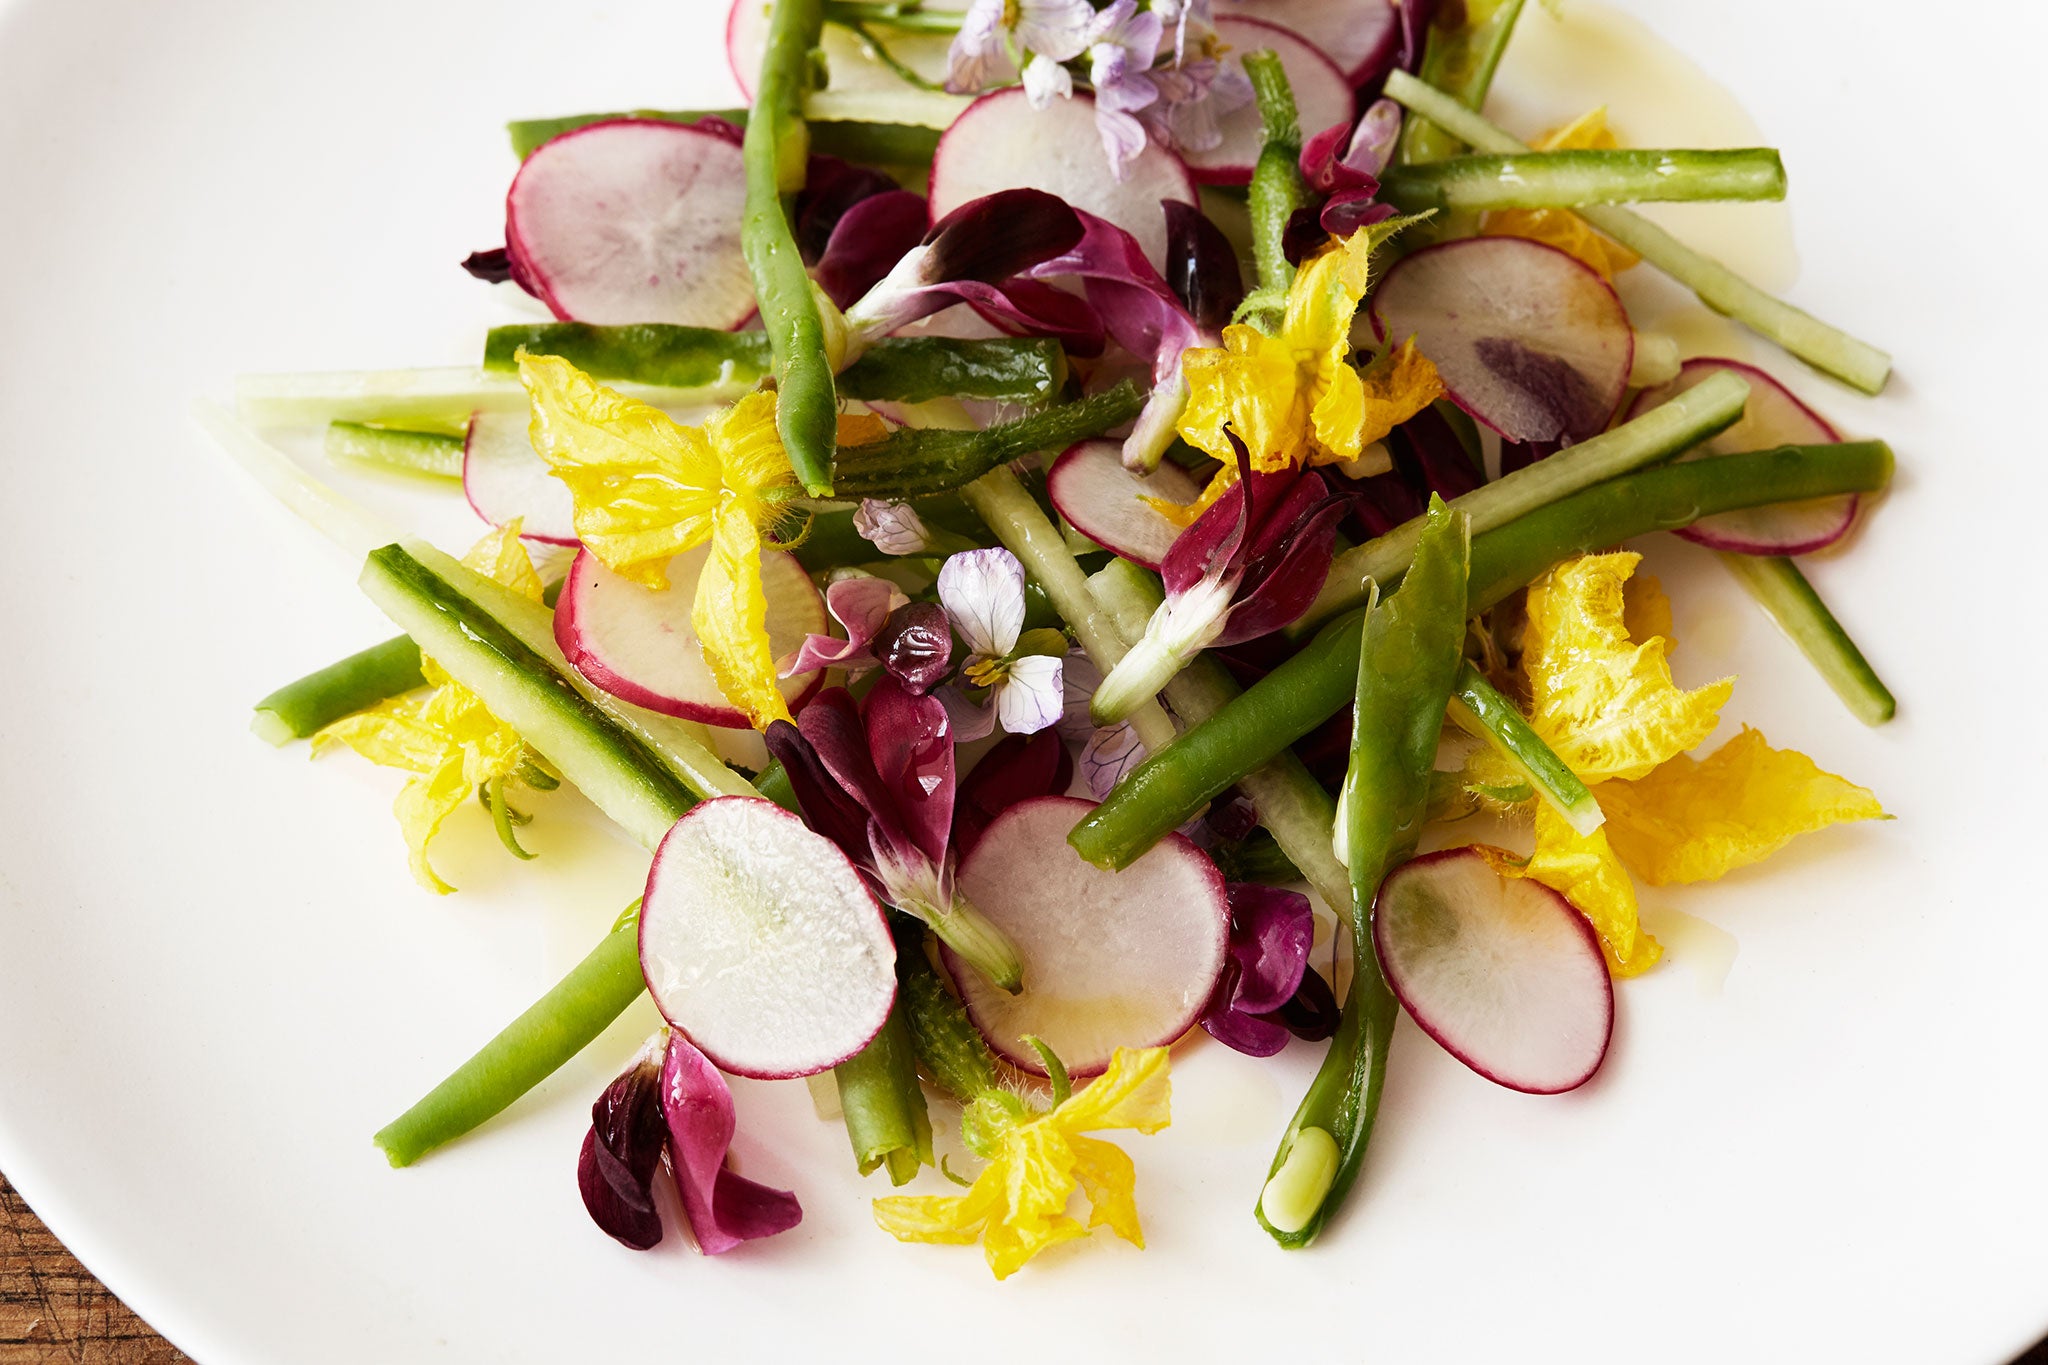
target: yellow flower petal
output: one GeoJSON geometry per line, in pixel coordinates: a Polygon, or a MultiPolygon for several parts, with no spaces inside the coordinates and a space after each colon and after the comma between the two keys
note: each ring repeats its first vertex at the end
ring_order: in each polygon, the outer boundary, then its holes
{"type": "Polygon", "coordinates": [[[464,556],[461,563],[472,570],[535,602],[543,601],[544,586],[522,541],[523,519],[515,518],[506,525],[484,536],[464,556]]]}
{"type": "Polygon", "coordinates": [[[1600,938],[1613,974],[1631,977],[1649,969],[1662,957],[1661,945],[1640,927],[1637,898],[1630,875],[1609,844],[1604,829],[1581,836],[1545,802],[1535,804],[1535,851],[1521,873],[1564,895],[1589,920],[1600,938]]]}
{"type": "Polygon", "coordinates": [[[760,539],[753,522],[736,506],[721,507],[715,521],[712,552],[700,576],[690,615],[706,661],[723,694],[760,731],[776,720],[791,718],[780,690],[774,656],[766,628],[767,603],[760,576],[760,539]]]}
{"type": "Polygon", "coordinates": [[[1530,588],[1523,661],[1531,689],[1531,723],[1575,773],[1590,784],[1613,778],[1639,778],[1675,755],[1696,747],[1712,733],[1734,682],[1728,678],[1688,692],[1675,686],[1666,657],[1668,643],[1661,635],[1633,644],[1624,621],[1624,588],[1641,557],[1629,551],[1582,557],[1557,567],[1530,588]]]}
{"type": "Polygon", "coordinates": [[[1170,1125],[1170,1059],[1165,1046],[1137,1050],[1119,1047],[1114,1050],[1110,1064],[1103,1074],[1073,1095],[1047,1117],[1068,1132],[1085,1132],[1127,1127],[1149,1135],[1170,1125]]]}
{"type": "MultiPolygon", "coordinates": [[[[1413,337],[1373,360],[1359,376],[1359,412],[1355,420],[1354,439],[1358,450],[1385,439],[1393,428],[1407,421],[1444,394],[1444,388],[1436,367],[1416,349],[1413,337]]],[[[1318,455],[1313,461],[1318,464],[1357,457],[1355,450],[1352,456],[1318,455]]],[[[1335,447],[1325,442],[1326,448],[1334,453],[1335,447]]]]}
{"type": "Polygon", "coordinates": [[[774,518],[776,505],[795,492],[795,480],[774,425],[775,399],[769,392],[751,393],[698,428],[683,426],[659,410],[616,393],[560,358],[520,352],[519,365],[532,405],[531,438],[534,448],[573,494],[577,534],[592,554],[622,576],[650,587],[666,586],[665,564],[670,558],[707,540],[718,509],[731,504],[757,524],[774,518]]]}
{"type": "Polygon", "coordinates": [[[1639,575],[1627,579],[1623,591],[1623,623],[1629,639],[1645,642],[1652,637],[1664,637],[1667,656],[1676,650],[1672,606],[1655,575],[1639,575]]]}
{"type": "Polygon", "coordinates": [[[1613,848],[1651,886],[1714,880],[1732,870],[1767,857],[1795,837],[1839,822],[1883,818],[1882,806],[1870,791],[1819,768],[1810,758],[1796,751],[1774,749],[1758,731],[1745,726],[1741,733],[1703,761],[1680,755],[1640,780],[1602,784],[1599,794],[1613,848]]]}
{"type": "Polygon", "coordinates": [[[1091,1207],[1088,1228],[1108,1226],[1120,1237],[1142,1249],[1145,1244],[1135,1201],[1135,1167],[1130,1157],[1120,1147],[1097,1139],[1076,1135],[1069,1138],[1074,1158],[1073,1173],[1091,1207]]]}

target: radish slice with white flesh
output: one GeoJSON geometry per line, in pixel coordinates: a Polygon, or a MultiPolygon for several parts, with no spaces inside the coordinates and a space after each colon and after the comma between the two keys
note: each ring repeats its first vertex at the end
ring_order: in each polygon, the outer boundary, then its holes
{"type": "MultiPolygon", "coordinates": [[[[1696,358],[1685,361],[1675,379],[1637,394],[1629,412],[1631,417],[1655,407],[1719,371],[1731,371],[1749,383],[1750,394],[1742,417],[1724,432],[1686,453],[1681,459],[1763,449],[1784,444],[1827,444],[1841,441],[1839,432],[1767,373],[1751,365],[1723,358],[1696,358]]],[[[1754,555],[1798,555],[1817,551],[1840,540],[1852,527],[1860,503],[1856,494],[1767,506],[1705,517],[1676,534],[1710,548],[1754,555]]]]}
{"type": "MultiPolygon", "coordinates": [[[[1233,69],[1240,68],[1243,54],[1268,48],[1279,58],[1295,95],[1300,129],[1306,137],[1353,118],[1354,94],[1347,77],[1326,55],[1289,28],[1248,16],[1216,19],[1216,34],[1228,50],[1223,61],[1233,69]]],[[[1197,180],[1209,184],[1247,185],[1263,145],[1263,131],[1255,103],[1248,103],[1217,120],[1223,140],[1210,150],[1183,150],[1182,158],[1197,180]]]]}
{"type": "Polygon", "coordinates": [[[1390,986],[1416,1024],[1474,1071],[1511,1089],[1544,1095],[1572,1090],[1594,1075],[1606,1054],[1613,1027],[1614,1003],[1611,979],[1594,929],[1568,899],[1534,879],[1503,874],[1478,847],[1463,847],[1418,857],[1389,874],[1378,891],[1371,917],[1375,948],[1390,986]]]}
{"type": "Polygon", "coordinates": [[[621,119],[592,124],[551,139],[524,161],[506,198],[506,245],[522,277],[559,318],[596,324],[665,323],[730,329],[754,313],[753,285],[739,242],[746,189],[740,147],[725,137],[691,126],[651,120],[621,119]]]}
{"type": "Polygon", "coordinates": [[[1186,166],[1176,154],[1150,143],[1127,163],[1122,181],[1112,176],[1095,123],[1092,97],[1082,92],[1035,110],[1021,87],[1010,87],[980,97],[943,134],[933,160],[929,185],[930,214],[934,222],[967,203],[1005,189],[1034,188],[1050,192],[1074,207],[1102,218],[1132,234],[1155,269],[1164,270],[1167,228],[1161,201],[1197,202],[1196,186],[1186,166]]]}
{"type": "Polygon", "coordinates": [[[883,912],[862,877],[836,845],[766,799],[738,796],[703,801],[678,820],[657,847],[646,884],[639,922],[639,955],[647,988],[663,1017],[724,1071],[751,1078],[780,1079],[815,1074],[852,1057],[879,1032],[895,999],[894,944],[883,912]]]}
{"type": "Polygon", "coordinates": [[[1056,460],[1047,476],[1047,493],[1063,517],[1082,535],[1125,559],[1156,572],[1182,527],[1142,500],[1148,497],[1179,504],[1192,504],[1200,494],[1200,486],[1184,469],[1167,461],[1147,475],[1128,470],[1122,462],[1122,442],[1111,440],[1089,440],[1073,446],[1056,460]]]}
{"type": "MultiPolygon", "coordinates": [[[[897,95],[908,89],[902,77],[871,55],[856,32],[829,22],[821,32],[819,43],[827,78],[825,90],[834,96],[845,94],[897,95]]],[[[735,0],[727,18],[726,43],[728,66],[747,103],[753,103],[758,72],[767,37],[771,5],[768,0],[735,0]]],[[[944,84],[952,35],[892,31],[883,26],[880,33],[892,57],[934,85],[944,84]]],[[[934,13],[954,13],[966,9],[966,0],[924,0],[917,8],[934,13]]],[[[992,74],[990,84],[1007,85],[1018,79],[1015,69],[1004,60],[992,74]]]]}
{"type": "Polygon", "coordinates": [[[567,486],[552,475],[550,467],[532,447],[526,413],[476,413],[470,419],[465,438],[462,475],[464,494],[480,518],[501,529],[515,519],[522,520],[522,537],[549,544],[572,545],[580,543],[573,524],[573,499],[567,486]]]}
{"type": "MultiPolygon", "coordinates": [[[[1228,20],[1250,19],[1286,28],[1316,49],[1343,72],[1347,84],[1355,85],[1382,73],[1400,40],[1399,12],[1396,6],[1383,0],[1216,0],[1214,8],[1219,34],[1228,20]]],[[[1302,122],[1302,131],[1309,136],[1321,129],[1302,122]]]]}
{"type": "Polygon", "coordinates": [[[1451,241],[1415,252],[1393,265],[1374,293],[1371,318],[1379,338],[1399,343],[1413,336],[1420,352],[1437,366],[1449,397],[1466,412],[1510,441],[1548,443],[1581,441],[1604,430],[1624,396],[1633,359],[1634,337],[1625,309],[1608,281],[1566,252],[1517,237],[1479,237],[1451,241]]]}
{"type": "MultiPolygon", "coordinates": [[[[704,544],[669,560],[667,589],[650,589],[616,574],[586,550],[575,556],[554,616],[556,640],[571,664],[597,688],[647,709],[724,728],[748,727],[747,717],[727,701],[709,667],[690,619],[698,582],[712,549],[704,544]]],[[[787,552],[762,551],[760,576],[767,601],[767,632],[773,657],[780,659],[800,648],[805,635],[830,633],[824,601],[800,564],[787,552]]],[[[780,690],[792,709],[799,707],[823,682],[823,669],[780,680],[780,690]]]]}
{"type": "Polygon", "coordinates": [[[1052,795],[1017,803],[988,826],[960,866],[956,883],[962,895],[1011,940],[1023,964],[1023,990],[1008,995],[946,951],[946,961],[973,1022],[996,1053],[1021,1070],[1043,1077],[1045,1065],[1023,1038],[1030,1034],[1046,1044],[1075,1078],[1101,1074],[1117,1048],[1169,1045],[1195,1025],[1225,966],[1230,913],[1223,878],[1207,855],[1178,833],[1169,835],[1120,873],[1084,862],[1066,836],[1096,803],[1052,795]]]}

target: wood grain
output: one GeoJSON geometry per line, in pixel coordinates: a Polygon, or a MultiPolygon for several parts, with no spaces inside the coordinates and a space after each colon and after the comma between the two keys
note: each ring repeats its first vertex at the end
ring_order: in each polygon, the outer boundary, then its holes
{"type": "Polygon", "coordinates": [[[6,1179],[0,1175],[0,1365],[173,1365],[190,1359],[158,1335],[105,1288],[50,1233],[6,1179]]]}

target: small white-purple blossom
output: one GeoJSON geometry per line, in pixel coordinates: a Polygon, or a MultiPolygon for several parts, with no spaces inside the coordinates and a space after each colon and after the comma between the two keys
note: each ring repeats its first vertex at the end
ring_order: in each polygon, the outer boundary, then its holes
{"type": "Polygon", "coordinates": [[[937,592],[955,631],[971,652],[959,672],[964,684],[988,687],[987,705],[974,702],[956,685],[940,692],[960,742],[987,735],[997,722],[1010,734],[1032,734],[1053,724],[1061,716],[1065,699],[1062,657],[1016,653],[1025,613],[1024,567],[1009,550],[997,548],[963,552],[949,557],[938,574],[937,592]]]}
{"type": "Polygon", "coordinates": [[[853,523],[855,531],[884,554],[902,556],[922,553],[930,545],[930,534],[916,511],[906,503],[864,498],[854,512],[853,523]]]}
{"type": "Polygon", "coordinates": [[[954,93],[973,94],[999,81],[1010,61],[1023,61],[1024,83],[1035,104],[1042,104],[1058,93],[1071,93],[1071,77],[1066,78],[1066,91],[1058,91],[1059,79],[1049,69],[1081,55],[1086,50],[1096,13],[1087,0],[973,0],[949,49],[946,89],[954,93]],[[1035,77],[1031,67],[1040,66],[1035,77]]]}

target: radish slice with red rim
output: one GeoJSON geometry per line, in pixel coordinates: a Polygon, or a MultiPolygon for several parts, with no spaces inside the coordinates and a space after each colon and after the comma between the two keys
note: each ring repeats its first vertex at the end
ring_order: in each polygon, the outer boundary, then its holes
{"type": "Polygon", "coordinates": [[[894,944],[884,915],[861,875],[834,843],[808,829],[798,817],[759,797],[724,797],[700,803],[677,821],[655,851],[639,919],[639,953],[646,984],[661,1014],[722,1070],[746,1077],[777,1079],[818,1073],[854,1055],[879,1032],[895,999],[894,944]]]}
{"type": "Polygon", "coordinates": [[[1400,866],[1382,882],[1371,914],[1375,948],[1391,989],[1420,1027],[1472,1070],[1509,1088],[1528,1093],[1562,1093],[1583,1084],[1598,1069],[1607,1051],[1615,1015],[1612,984],[1597,937],[1585,917],[1564,896],[1532,879],[1504,873],[1497,860],[1506,856],[1474,846],[1425,855],[1400,866]]]}
{"type": "Polygon", "coordinates": [[[466,499],[481,518],[500,529],[520,518],[523,538],[556,545],[579,544],[573,521],[573,499],[567,486],[552,475],[550,468],[532,447],[526,413],[478,413],[472,416],[465,435],[462,478],[466,499]]]}
{"type": "Polygon", "coordinates": [[[1013,805],[989,824],[958,869],[957,885],[962,894],[1011,939],[1023,963],[1023,990],[1010,996],[945,953],[971,1019],[995,1052],[1020,1069],[1043,1077],[1047,1069],[1024,1036],[1042,1039],[1077,1079],[1104,1072],[1115,1048],[1170,1045],[1196,1024],[1225,966],[1229,924],[1226,884],[1210,859],[1183,836],[1171,834],[1120,873],[1085,863],[1066,838],[1095,803],[1052,795],[1013,805]]]}
{"type": "Polygon", "coordinates": [[[1197,202],[1196,187],[1186,165],[1174,153],[1150,143],[1127,163],[1122,181],[1112,176],[1095,123],[1092,97],[1083,92],[1035,110],[1020,86],[981,96],[944,132],[934,157],[929,184],[930,212],[934,222],[969,202],[1004,189],[1033,188],[1044,190],[1131,233],[1156,271],[1164,267],[1168,231],[1161,201],[1197,202]]]}
{"type": "MultiPolygon", "coordinates": [[[[1762,449],[1784,444],[1829,444],[1842,440],[1838,431],[1766,372],[1748,364],[1724,358],[1696,358],[1685,361],[1675,379],[1637,394],[1629,412],[1631,417],[1655,407],[1719,371],[1732,371],[1749,383],[1750,392],[1743,416],[1730,428],[1684,455],[1681,459],[1762,449]]],[[[1860,502],[1855,494],[1761,507],[1706,517],[1676,534],[1713,549],[1756,555],[1798,555],[1816,551],[1839,541],[1852,527],[1860,502]]]]}
{"type": "Polygon", "coordinates": [[[1583,440],[1604,430],[1623,398],[1632,364],[1634,337],[1625,309],[1607,280],[1565,251],[1515,236],[1458,239],[1418,251],[1393,265],[1374,293],[1371,318],[1379,338],[1399,343],[1413,336],[1421,353],[1435,364],[1453,402],[1508,441],[1553,443],[1583,440]]]}
{"type": "MultiPolygon", "coordinates": [[[[1386,73],[1400,42],[1399,12],[1394,4],[1377,0],[1216,0],[1214,9],[1219,33],[1227,20],[1248,19],[1286,28],[1314,47],[1343,72],[1348,84],[1359,85],[1386,73]]],[[[1320,128],[1303,121],[1303,133],[1311,134],[1320,128]]]]}
{"type": "MultiPolygon", "coordinates": [[[[1280,59],[1295,97],[1300,127],[1307,136],[1339,123],[1351,123],[1355,96],[1346,75],[1324,53],[1291,29],[1248,15],[1215,20],[1216,33],[1229,52],[1222,60],[1234,70],[1241,66],[1242,54],[1269,49],[1280,59]]],[[[1216,120],[1223,140],[1210,150],[1184,150],[1181,156],[1196,179],[1204,183],[1247,185],[1263,145],[1263,131],[1255,103],[1248,103],[1216,120]]]]}
{"type": "Polygon", "coordinates": [[[746,179],[739,146],[725,136],[692,126],[652,120],[622,119],[591,124],[551,139],[524,161],[507,195],[506,247],[523,279],[560,319],[600,324],[665,323],[721,328],[736,327],[754,313],[753,286],[739,243],[746,179]]]}
{"type": "MultiPolygon", "coordinates": [[[[654,711],[725,728],[746,728],[749,720],[727,701],[708,665],[690,619],[698,582],[712,549],[706,544],[678,555],[667,564],[668,587],[652,590],[614,573],[586,550],[577,553],[555,612],[555,637],[570,663],[594,685],[615,696],[654,711]]],[[[798,649],[807,635],[829,632],[824,600],[794,556],[778,551],[761,552],[761,578],[768,605],[767,631],[773,656],[779,659],[798,649]]],[[[822,685],[825,672],[818,670],[782,679],[779,688],[793,711],[822,685]]]]}
{"type": "Polygon", "coordinates": [[[1047,477],[1047,493],[1064,518],[1090,540],[1143,567],[1156,571],[1182,528],[1143,500],[1146,496],[1183,505],[1194,503],[1201,490],[1194,478],[1178,466],[1166,461],[1148,475],[1130,471],[1122,462],[1122,442],[1112,440],[1090,440],[1070,448],[1055,461],[1047,477]]]}

